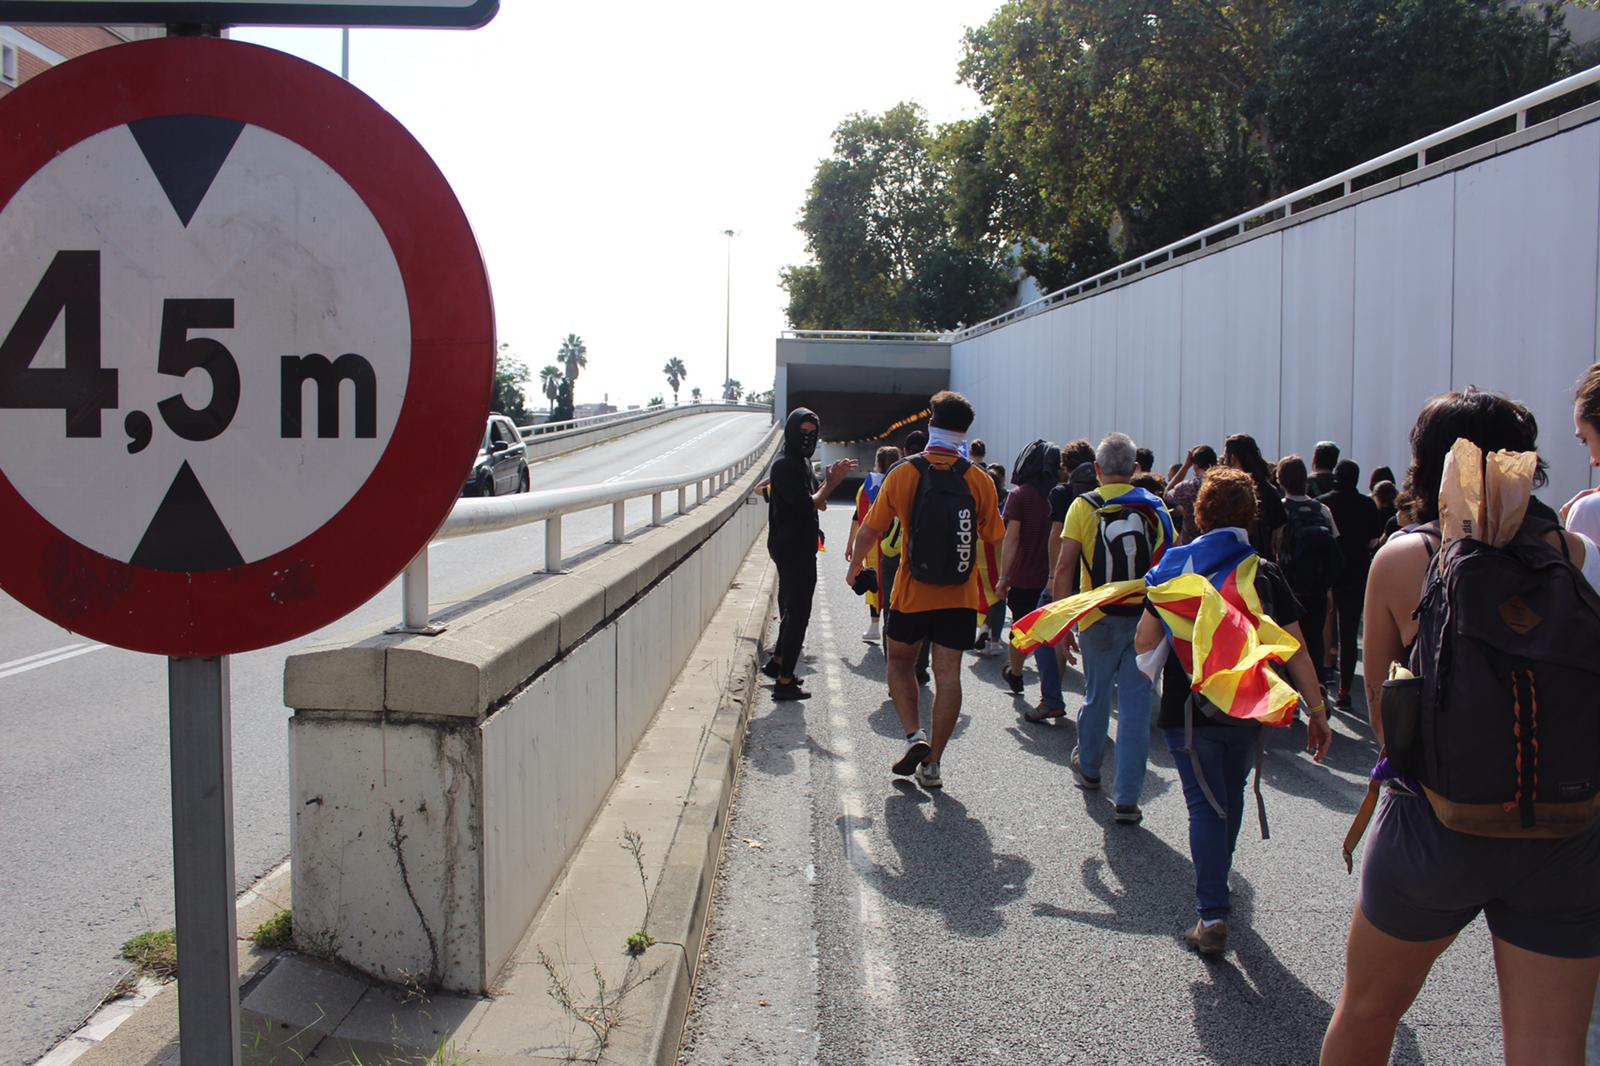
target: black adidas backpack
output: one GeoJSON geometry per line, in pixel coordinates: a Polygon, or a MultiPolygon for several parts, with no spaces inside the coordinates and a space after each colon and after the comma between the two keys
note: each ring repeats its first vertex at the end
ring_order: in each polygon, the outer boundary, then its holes
{"type": "Polygon", "coordinates": [[[972,466],[967,460],[959,458],[948,468],[931,464],[925,456],[917,455],[907,459],[920,473],[914,498],[907,548],[911,576],[924,584],[952,586],[964,584],[974,572],[979,548],[977,504],[964,475],[972,466]]]}
{"type": "Polygon", "coordinates": [[[1409,665],[1422,684],[1414,722],[1396,730],[1388,752],[1398,767],[1418,779],[1442,824],[1460,832],[1495,837],[1560,837],[1583,830],[1600,812],[1600,599],[1567,556],[1565,539],[1557,550],[1543,536],[1560,528],[1547,514],[1530,511],[1517,535],[1501,549],[1468,538],[1452,542],[1436,557],[1416,616],[1419,626],[1409,665]]]}

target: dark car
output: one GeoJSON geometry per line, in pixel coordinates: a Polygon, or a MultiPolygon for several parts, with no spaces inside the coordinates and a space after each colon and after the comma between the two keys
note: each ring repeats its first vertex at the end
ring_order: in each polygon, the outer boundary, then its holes
{"type": "Polygon", "coordinates": [[[508,493],[529,491],[530,478],[525,445],[519,432],[508,417],[491,414],[488,420],[482,444],[471,473],[463,488],[462,496],[492,496],[508,493]]]}

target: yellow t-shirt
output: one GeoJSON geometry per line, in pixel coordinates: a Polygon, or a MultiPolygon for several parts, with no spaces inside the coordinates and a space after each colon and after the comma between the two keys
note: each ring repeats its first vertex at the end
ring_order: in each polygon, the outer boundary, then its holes
{"type": "MultiPolygon", "coordinates": [[[[1091,578],[1093,558],[1098,538],[1099,520],[1094,506],[1090,504],[1086,494],[1076,497],[1070,506],[1063,525],[1061,538],[1075,540],[1080,546],[1080,590],[1092,589],[1091,578]]],[[[1129,492],[1135,487],[1130,484],[1104,484],[1096,490],[1108,505],[1117,497],[1129,492]]],[[[1152,552],[1161,546],[1165,538],[1165,529],[1158,522],[1155,541],[1151,545],[1152,552]]]]}
{"type": "MultiPolygon", "coordinates": [[[[942,586],[920,583],[911,575],[909,566],[902,565],[896,574],[890,607],[893,611],[920,612],[942,609],[981,609],[982,599],[977,583],[977,566],[963,585],[942,586]]],[[[904,461],[890,472],[865,520],[865,524],[879,531],[888,530],[895,518],[901,522],[906,558],[915,556],[911,534],[912,516],[920,473],[913,464],[904,461]]],[[[979,538],[987,542],[997,542],[1005,536],[992,477],[972,464],[964,476],[977,506],[979,538]]],[[[956,458],[946,453],[924,452],[931,465],[948,469],[956,458]]]]}

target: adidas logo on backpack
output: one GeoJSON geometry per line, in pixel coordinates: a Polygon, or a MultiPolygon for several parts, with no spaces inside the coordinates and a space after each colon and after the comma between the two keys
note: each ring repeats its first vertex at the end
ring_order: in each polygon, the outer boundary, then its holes
{"type": "Polygon", "coordinates": [[[906,460],[918,469],[919,477],[913,504],[908,547],[910,572],[917,581],[934,585],[962,585],[974,574],[977,555],[977,526],[976,501],[964,476],[972,464],[959,458],[948,467],[935,466],[925,456],[919,455],[906,460]]]}

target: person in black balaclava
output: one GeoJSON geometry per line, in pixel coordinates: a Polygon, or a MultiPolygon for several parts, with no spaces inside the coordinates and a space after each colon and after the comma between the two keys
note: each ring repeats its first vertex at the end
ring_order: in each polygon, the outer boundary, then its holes
{"type": "Polygon", "coordinates": [[[795,408],[785,423],[783,448],[771,467],[768,492],[769,510],[768,551],[778,570],[780,626],[774,654],[764,670],[774,679],[774,700],[798,700],[810,696],[799,684],[796,676],[816,584],[816,557],[819,546],[818,512],[826,508],[827,497],[859,466],[855,459],[841,459],[829,466],[822,484],[818,485],[810,463],[819,439],[820,419],[807,408],[795,408]]]}

